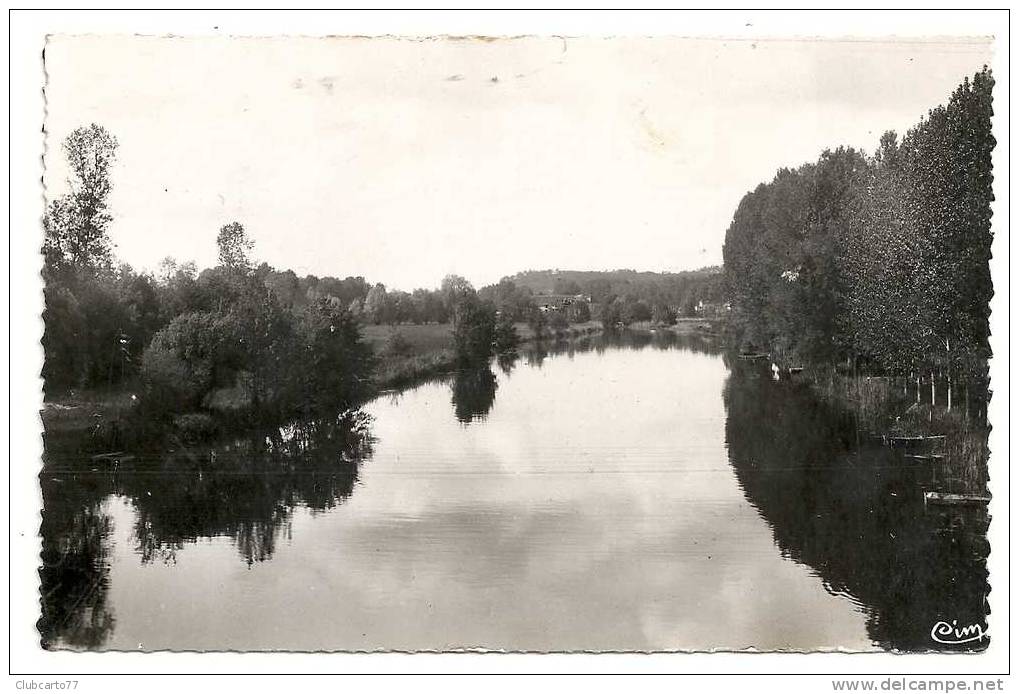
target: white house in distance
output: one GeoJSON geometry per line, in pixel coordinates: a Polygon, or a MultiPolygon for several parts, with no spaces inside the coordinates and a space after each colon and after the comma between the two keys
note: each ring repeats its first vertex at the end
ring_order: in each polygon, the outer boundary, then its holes
{"type": "Polygon", "coordinates": [[[707,302],[700,300],[695,308],[695,312],[698,317],[718,317],[724,315],[731,310],[731,304],[728,302],[723,303],[707,302]]]}

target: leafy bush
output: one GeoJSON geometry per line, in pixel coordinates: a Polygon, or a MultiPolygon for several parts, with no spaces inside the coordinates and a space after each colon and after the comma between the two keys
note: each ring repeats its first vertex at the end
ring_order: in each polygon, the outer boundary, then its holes
{"type": "Polygon", "coordinates": [[[216,384],[217,374],[221,379],[224,371],[236,361],[237,327],[229,315],[202,312],[184,314],[176,318],[165,328],[157,333],[143,355],[141,373],[147,392],[147,402],[163,411],[177,411],[197,408],[216,384]]]}
{"type": "Polygon", "coordinates": [[[474,363],[486,360],[493,355],[496,321],[494,308],[471,295],[460,300],[454,309],[453,334],[456,353],[459,360],[466,363],[474,363]]]}
{"type": "Polygon", "coordinates": [[[189,443],[193,443],[211,439],[217,433],[217,426],[211,416],[205,413],[189,413],[175,416],[173,420],[174,426],[184,441],[189,443]]]}
{"type": "Polygon", "coordinates": [[[44,387],[47,393],[78,385],[84,373],[84,354],[80,347],[81,336],[84,332],[85,318],[78,301],[68,288],[58,287],[45,290],[44,331],[42,342],[46,356],[43,367],[44,387]]]}
{"type": "Polygon", "coordinates": [[[585,301],[576,301],[568,306],[567,312],[570,322],[575,323],[583,323],[591,320],[591,313],[589,304],[585,301]]]}
{"type": "Polygon", "coordinates": [[[277,405],[285,415],[299,414],[308,415],[343,411],[352,407],[369,395],[371,388],[370,374],[374,366],[374,358],[370,347],[362,341],[358,323],[345,308],[324,300],[300,313],[290,354],[282,359],[290,368],[281,371],[281,385],[277,405]]]}
{"type": "Polygon", "coordinates": [[[557,332],[563,331],[569,327],[569,322],[564,311],[558,310],[549,312],[548,324],[551,329],[557,332]]]}
{"type": "Polygon", "coordinates": [[[384,350],[386,355],[397,357],[408,356],[412,354],[414,350],[413,346],[400,331],[395,331],[390,334],[386,340],[384,350]]]}
{"type": "Polygon", "coordinates": [[[515,326],[511,318],[504,314],[499,317],[495,328],[494,339],[494,345],[496,353],[503,354],[512,351],[519,345],[520,339],[515,326]]]}

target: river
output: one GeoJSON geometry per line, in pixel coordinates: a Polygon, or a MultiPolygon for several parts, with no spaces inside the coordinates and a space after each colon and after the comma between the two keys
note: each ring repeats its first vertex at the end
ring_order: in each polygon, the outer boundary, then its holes
{"type": "MultiPolygon", "coordinates": [[[[919,503],[924,471],[903,465],[890,451],[859,443],[851,418],[817,402],[803,385],[774,382],[696,337],[627,335],[621,338],[598,336],[550,347],[370,401],[358,426],[286,428],[273,443],[258,434],[202,449],[183,447],[107,469],[82,461],[50,461],[43,470],[42,638],[47,647],[80,649],[269,650],[633,650],[786,649],[907,650],[952,649],[930,638],[937,621],[984,626],[986,518],[981,512],[934,512],[919,503]]],[[[983,649],[987,638],[963,646],[983,649]]]]}

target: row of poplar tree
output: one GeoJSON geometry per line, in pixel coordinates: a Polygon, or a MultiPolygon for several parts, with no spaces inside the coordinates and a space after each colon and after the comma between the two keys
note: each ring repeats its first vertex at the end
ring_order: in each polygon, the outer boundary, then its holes
{"type": "Polygon", "coordinates": [[[993,77],[986,67],[957,88],[946,105],[935,108],[902,138],[887,131],[872,157],[850,147],[824,152],[817,162],[779,171],[770,183],[763,183],[742,199],[727,232],[724,250],[724,271],[731,300],[734,331],[745,350],[768,351],[787,364],[835,365],[842,362],[870,374],[943,383],[986,386],[990,304],[993,291],[989,266],[991,254],[992,151],[995,143],[991,130],[993,77]]]}

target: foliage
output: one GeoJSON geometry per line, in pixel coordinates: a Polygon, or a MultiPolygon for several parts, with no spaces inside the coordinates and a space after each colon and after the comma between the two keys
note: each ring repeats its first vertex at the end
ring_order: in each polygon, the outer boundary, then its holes
{"type": "Polygon", "coordinates": [[[541,311],[536,307],[530,306],[527,311],[525,320],[528,326],[537,339],[541,339],[546,333],[548,326],[548,318],[545,313],[541,311]]]}
{"type": "Polygon", "coordinates": [[[620,326],[626,326],[629,322],[629,315],[625,310],[625,303],[621,298],[616,298],[602,305],[600,312],[600,319],[604,328],[608,330],[612,330],[620,326]]]}
{"type": "Polygon", "coordinates": [[[677,311],[668,305],[658,303],[653,306],[651,312],[651,320],[655,323],[662,325],[674,325],[677,321],[677,311]]]}
{"type": "Polygon", "coordinates": [[[724,250],[726,283],[732,302],[733,323],[744,347],[773,352],[778,358],[813,363],[832,363],[840,359],[898,376],[927,371],[948,372],[978,382],[985,378],[988,349],[988,311],[992,290],[989,266],[991,243],[990,224],[993,78],[986,68],[955,90],[947,105],[936,108],[899,142],[894,132],[885,133],[873,157],[845,148],[824,152],[816,163],[779,171],[770,183],[761,185],[742,199],[727,233],[724,250]]]}
{"type": "Polygon", "coordinates": [[[404,335],[403,333],[398,330],[391,333],[386,340],[384,348],[385,355],[399,357],[408,356],[413,353],[414,347],[404,335]]]}
{"type": "Polygon", "coordinates": [[[253,241],[249,238],[243,226],[236,221],[221,227],[217,236],[218,257],[221,265],[227,268],[242,270],[248,270],[251,264],[250,255],[254,245],[253,241]]]}
{"type": "Polygon", "coordinates": [[[235,319],[228,314],[205,312],[182,314],[173,319],[167,327],[157,333],[144,353],[141,372],[147,391],[145,399],[162,410],[178,412],[197,409],[215,385],[233,385],[233,379],[243,363],[238,347],[240,340],[240,327],[235,319]]]}
{"type": "Polygon", "coordinates": [[[81,349],[81,339],[85,332],[86,318],[77,298],[69,288],[60,286],[48,286],[44,291],[44,332],[42,341],[45,357],[42,374],[46,391],[75,387],[85,379],[87,353],[81,349]]]}
{"type": "Polygon", "coordinates": [[[444,305],[448,314],[453,316],[457,307],[466,300],[472,299],[476,296],[476,292],[472,284],[464,278],[454,274],[445,276],[441,283],[440,292],[442,296],[444,305]]]}
{"type": "Polygon", "coordinates": [[[298,413],[308,416],[320,416],[324,413],[347,411],[369,395],[373,358],[371,350],[362,340],[358,324],[350,314],[336,302],[321,299],[318,304],[299,315],[296,332],[299,336],[298,346],[303,355],[290,361],[288,396],[280,405],[284,415],[298,413]]]}
{"type": "Polygon", "coordinates": [[[548,327],[555,332],[559,332],[564,330],[569,327],[569,321],[565,312],[560,310],[556,310],[548,312],[548,327]]]}
{"type": "MultiPolygon", "coordinates": [[[[639,272],[632,270],[590,271],[557,270],[527,271],[502,280],[533,296],[545,294],[580,295],[588,298],[588,313],[598,318],[607,315],[614,318],[616,311],[609,306],[619,297],[632,307],[638,300],[651,307],[659,304],[678,314],[695,316],[695,307],[701,302],[713,306],[723,305],[726,300],[726,289],[721,267],[709,267],[698,270],[673,273],[639,272]]],[[[567,312],[570,322],[579,323],[591,319],[573,313],[568,308],[567,312]]],[[[579,302],[571,305],[578,313],[583,311],[579,302]]]]}
{"type": "Polygon", "coordinates": [[[452,401],[457,419],[464,424],[483,419],[487,416],[493,406],[498,385],[495,375],[486,364],[474,367],[461,369],[456,372],[452,385],[452,401]]]}
{"type": "Polygon", "coordinates": [[[499,312],[497,318],[494,333],[493,343],[494,349],[497,354],[506,354],[516,349],[520,343],[520,337],[516,329],[512,316],[499,312]]]}
{"type": "Polygon", "coordinates": [[[591,320],[591,312],[589,304],[585,301],[578,301],[569,305],[566,309],[567,319],[572,323],[583,323],[591,320]]]}
{"type": "Polygon", "coordinates": [[[111,244],[106,231],[112,217],[107,210],[109,195],[112,189],[111,168],[116,159],[117,141],[104,127],[94,124],[76,129],[65,140],[62,147],[71,175],[68,184],[70,192],[50,202],[44,224],[44,252],[47,262],[47,269],[66,277],[67,271],[78,271],[93,275],[109,267],[111,256],[111,244]]]}
{"type": "Polygon", "coordinates": [[[466,363],[475,363],[484,361],[492,356],[495,340],[496,319],[494,307],[471,295],[463,295],[453,307],[453,336],[455,352],[459,361],[466,363]]]}
{"type": "Polygon", "coordinates": [[[366,296],[363,306],[364,315],[371,322],[377,325],[386,322],[391,322],[390,319],[391,312],[387,293],[385,285],[379,283],[372,287],[366,296]]]}
{"type": "Polygon", "coordinates": [[[533,292],[527,288],[518,285],[508,278],[504,278],[496,284],[484,287],[478,291],[478,295],[483,299],[492,303],[501,315],[507,316],[514,321],[526,321],[530,310],[533,306],[533,292]]]}
{"type": "Polygon", "coordinates": [[[652,311],[647,302],[640,300],[637,301],[629,302],[627,308],[632,322],[641,322],[651,320],[652,316],[652,311]]]}

